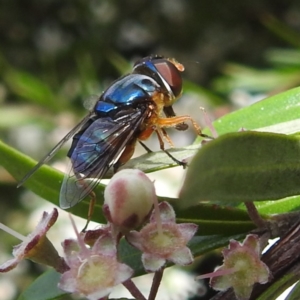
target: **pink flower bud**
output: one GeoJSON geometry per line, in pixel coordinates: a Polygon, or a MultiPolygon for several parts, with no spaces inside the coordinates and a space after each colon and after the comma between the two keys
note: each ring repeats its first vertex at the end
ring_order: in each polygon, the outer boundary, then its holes
{"type": "Polygon", "coordinates": [[[136,169],[126,169],[120,171],[114,175],[105,190],[104,194],[105,202],[104,201],[103,211],[108,221],[118,227],[122,231],[126,231],[137,227],[141,225],[149,215],[156,197],[154,185],[152,181],[141,171],[136,169]]]}

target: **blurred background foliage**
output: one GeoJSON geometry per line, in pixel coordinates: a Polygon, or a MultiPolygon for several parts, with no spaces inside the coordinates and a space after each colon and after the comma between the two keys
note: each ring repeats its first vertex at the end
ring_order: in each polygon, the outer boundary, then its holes
{"type": "MultiPolygon", "coordinates": [[[[300,85],[300,2],[295,0],[249,0],[239,1],[231,0],[223,2],[216,0],[121,0],[43,0],[9,1],[1,0],[0,8],[0,139],[39,160],[66,132],[71,129],[86,112],[83,106],[90,107],[95,95],[99,95],[111,82],[130,69],[134,60],[152,53],[174,57],[186,66],[184,94],[174,109],[180,114],[191,114],[201,122],[201,113],[194,108],[202,106],[207,109],[213,119],[240,107],[247,105],[264,97],[300,85]]],[[[2,222],[28,234],[26,219],[34,207],[39,205],[33,199],[33,195],[21,189],[17,190],[15,181],[0,167],[0,217],[2,222]]],[[[0,247],[1,262],[6,257],[3,253],[9,249],[12,242],[6,240],[0,247]]],[[[183,145],[191,142],[193,137],[184,138],[181,132],[177,145],[183,145]]],[[[37,274],[41,271],[28,263],[25,269],[37,274]]],[[[0,282],[0,299],[7,299],[7,291],[2,295],[0,282]]],[[[26,285],[13,279],[20,290],[26,285]]],[[[0,233],[1,241],[8,236],[0,233]]],[[[65,157],[66,151],[57,158],[65,157]]],[[[14,291],[11,295],[19,293],[14,291]]]]}

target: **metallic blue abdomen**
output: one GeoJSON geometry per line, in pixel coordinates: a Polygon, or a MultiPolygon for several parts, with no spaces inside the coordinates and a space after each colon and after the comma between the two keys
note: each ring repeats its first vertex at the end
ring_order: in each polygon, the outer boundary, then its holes
{"type": "Polygon", "coordinates": [[[96,104],[94,108],[95,113],[99,116],[106,116],[118,110],[122,107],[127,106],[135,106],[141,103],[146,101],[150,101],[153,94],[160,89],[159,85],[151,78],[147,76],[139,74],[130,74],[118,80],[111,85],[102,95],[99,100],[96,104]]]}

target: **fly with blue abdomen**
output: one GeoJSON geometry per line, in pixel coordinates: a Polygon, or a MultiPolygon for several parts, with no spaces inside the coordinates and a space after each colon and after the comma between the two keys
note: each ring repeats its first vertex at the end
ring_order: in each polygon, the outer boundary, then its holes
{"type": "Polygon", "coordinates": [[[57,144],[20,182],[19,186],[23,184],[34,172],[51,159],[67,140],[73,137],[73,142],[68,154],[71,161],[71,168],[65,175],[61,188],[60,197],[60,206],[64,209],[72,207],[88,195],[92,195],[94,188],[112,165],[115,171],[130,159],[133,154],[137,140],[147,149],[142,142],[148,139],[152,133],[156,133],[162,150],[175,161],[179,164],[184,165],[164,149],[163,137],[172,145],[171,141],[164,128],[173,127],[179,130],[187,129],[186,121],[190,121],[198,134],[204,137],[199,126],[189,115],[176,116],[173,110],[172,105],[182,92],[182,82],[181,73],[184,69],[182,65],[173,59],[168,59],[161,56],[149,56],[139,61],[135,64],[131,73],[124,76],[115,81],[103,92],[90,113],[57,144]],[[164,112],[165,117],[161,116],[164,112]]]}

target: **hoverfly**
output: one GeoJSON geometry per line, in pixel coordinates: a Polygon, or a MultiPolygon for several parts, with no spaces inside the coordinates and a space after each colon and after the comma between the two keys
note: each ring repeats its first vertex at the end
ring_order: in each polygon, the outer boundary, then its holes
{"type": "Polygon", "coordinates": [[[197,123],[188,115],[176,116],[171,105],[182,94],[182,82],[181,73],[185,68],[175,60],[156,55],[143,58],[134,65],[132,72],[114,81],[102,94],[89,114],[62,139],[21,181],[18,186],[22,185],[34,172],[51,159],[67,140],[73,137],[72,145],[67,155],[71,161],[70,171],[65,174],[60,193],[60,207],[66,209],[75,205],[88,195],[92,195],[94,188],[112,165],[115,171],[130,159],[133,154],[136,142],[147,140],[154,131],[157,135],[161,149],[179,164],[182,164],[164,149],[163,137],[172,145],[171,141],[164,128],[169,127],[174,127],[178,130],[185,130],[188,126],[183,122],[190,121],[199,135],[205,137],[197,123]]]}

